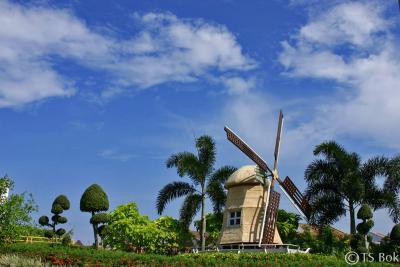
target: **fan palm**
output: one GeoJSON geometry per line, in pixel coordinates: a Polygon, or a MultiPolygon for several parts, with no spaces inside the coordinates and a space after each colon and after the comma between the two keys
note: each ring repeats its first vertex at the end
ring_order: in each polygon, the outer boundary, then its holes
{"type": "Polygon", "coordinates": [[[180,219],[188,227],[199,210],[201,209],[201,221],[202,219],[201,236],[202,250],[205,250],[205,242],[206,220],[205,213],[207,196],[211,201],[214,212],[221,212],[226,200],[226,194],[223,188],[223,184],[226,180],[237,168],[229,166],[224,166],[214,171],[214,165],[216,158],[216,152],[215,143],[210,136],[205,135],[196,139],[197,155],[190,152],[183,152],[171,155],[166,162],[168,168],[175,167],[179,176],[182,177],[186,176],[190,179],[190,183],[181,181],[172,182],[163,187],[159,192],[156,205],[158,213],[161,215],[168,203],[173,200],[180,197],[185,197],[180,212],[180,219]]]}
{"type": "Polygon", "coordinates": [[[314,153],[315,156],[323,156],[323,158],[314,160],[306,169],[305,174],[305,178],[308,184],[306,191],[306,196],[309,200],[313,211],[310,220],[313,223],[324,225],[330,224],[336,221],[348,211],[350,215],[350,231],[353,235],[356,231],[355,224],[355,210],[360,204],[367,203],[376,209],[384,206],[386,202],[383,190],[380,190],[376,184],[377,177],[386,175],[388,160],[383,157],[374,157],[362,163],[359,155],[355,153],[349,153],[341,146],[333,141],[328,141],[316,146],[314,153]]]}

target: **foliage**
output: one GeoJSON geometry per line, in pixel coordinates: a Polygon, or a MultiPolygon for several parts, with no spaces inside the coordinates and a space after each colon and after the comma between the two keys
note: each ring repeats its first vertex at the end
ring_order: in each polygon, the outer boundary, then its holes
{"type": "Polygon", "coordinates": [[[62,244],[66,246],[68,246],[72,244],[72,238],[70,234],[65,234],[62,239],[62,244]]]}
{"type": "Polygon", "coordinates": [[[359,154],[347,152],[343,147],[333,141],[329,141],[316,146],[314,153],[315,156],[323,156],[324,158],[314,160],[307,168],[305,172],[305,178],[308,184],[306,192],[306,196],[309,200],[312,207],[311,223],[315,223],[321,226],[331,224],[335,222],[349,210],[350,216],[350,233],[356,234],[355,219],[355,209],[362,203],[366,203],[370,205],[375,209],[384,207],[390,194],[379,189],[376,184],[376,178],[380,176],[386,176],[388,167],[388,159],[381,157],[373,157],[362,164],[359,154]]]}
{"type": "Polygon", "coordinates": [[[285,212],[287,211],[280,209],[278,210],[277,223],[277,228],[280,236],[284,244],[285,243],[289,243],[295,238],[301,217],[297,214],[289,212],[285,212]]]}
{"type": "Polygon", "coordinates": [[[317,234],[313,234],[310,227],[306,227],[303,233],[296,234],[292,241],[293,243],[298,245],[304,248],[311,248],[311,253],[319,253],[329,255],[341,255],[346,251],[350,250],[348,237],[343,238],[341,239],[334,235],[331,228],[328,225],[317,230],[317,234]]]}
{"type": "Polygon", "coordinates": [[[204,135],[196,139],[196,143],[197,155],[190,152],[182,152],[171,155],[167,160],[166,164],[168,168],[175,167],[179,176],[182,177],[186,176],[190,179],[191,183],[183,182],[172,182],[163,187],[159,192],[156,203],[157,211],[161,215],[169,202],[180,197],[185,197],[180,212],[180,220],[188,227],[197,213],[201,209],[202,228],[200,229],[202,242],[202,249],[205,249],[205,240],[204,238],[206,230],[205,201],[206,197],[210,198],[214,212],[221,212],[225,203],[226,198],[226,194],[222,186],[227,179],[237,168],[229,166],[224,166],[214,171],[214,166],[216,159],[216,150],[214,141],[210,136],[204,135]]]}
{"type": "Polygon", "coordinates": [[[86,189],[81,197],[80,202],[80,210],[84,212],[88,212],[92,213],[92,218],[91,216],[90,223],[92,224],[94,236],[94,244],[95,248],[99,248],[99,240],[98,240],[100,224],[108,222],[107,215],[104,213],[98,213],[102,211],[107,211],[109,208],[109,203],[108,196],[100,186],[96,184],[93,184],[86,189]]]}
{"type": "MultiPolygon", "coordinates": [[[[206,239],[206,245],[212,247],[216,247],[218,242],[219,237],[221,232],[223,221],[223,215],[222,211],[217,213],[210,213],[206,215],[207,234],[206,239]]],[[[197,220],[193,223],[197,231],[200,231],[201,227],[201,220],[197,220]]]]}
{"type": "Polygon", "coordinates": [[[96,214],[95,214],[91,217],[90,222],[92,224],[98,224],[102,223],[103,224],[109,222],[109,214],[105,213],[98,213],[96,214]]]}
{"type": "Polygon", "coordinates": [[[178,250],[187,245],[185,242],[191,239],[189,233],[182,223],[170,217],[163,216],[153,222],[146,216],[140,214],[137,207],[136,203],[132,202],[125,205],[118,206],[114,211],[110,213],[110,220],[103,240],[106,245],[114,249],[118,249],[126,251],[144,251],[149,253],[170,254],[178,250]]]}
{"type": "Polygon", "coordinates": [[[353,249],[359,252],[368,252],[369,248],[369,245],[368,234],[374,225],[374,223],[372,219],[373,215],[371,208],[366,204],[363,204],[361,208],[358,210],[357,214],[357,218],[362,220],[362,222],[358,224],[356,228],[358,233],[352,236],[351,245],[353,249]]]}
{"type": "Polygon", "coordinates": [[[400,224],[396,224],[398,225],[395,225],[392,229],[390,233],[390,240],[399,244],[400,246],[400,224]]]}
{"type": "MultiPolygon", "coordinates": [[[[243,253],[211,253],[183,254],[175,256],[169,256],[149,254],[138,254],[119,251],[101,250],[95,250],[85,247],[67,247],[60,245],[38,244],[12,244],[0,250],[1,253],[14,253],[27,256],[39,257],[43,260],[62,266],[165,266],[257,266],[285,266],[298,267],[319,266],[323,267],[328,266],[334,266],[343,267],[348,266],[342,257],[307,254],[243,253]]],[[[374,263],[366,263],[361,266],[393,266],[389,264],[376,262],[374,263]]]]}
{"type": "Polygon", "coordinates": [[[108,197],[104,191],[99,185],[95,184],[93,184],[86,189],[81,198],[80,203],[80,210],[84,212],[94,212],[107,211],[109,208],[109,204],[108,197]]]}
{"type": "Polygon", "coordinates": [[[48,263],[44,263],[43,260],[26,257],[25,257],[18,255],[12,254],[10,255],[1,255],[0,258],[0,266],[7,267],[48,267],[52,266],[48,263]]]}
{"type": "MultiPolygon", "coordinates": [[[[31,195],[27,199],[25,194],[12,194],[7,198],[1,199],[0,208],[0,244],[3,244],[19,237],[19,236],[24,234],[24,226],[31,224],[31,213],[37,210],[31,195]]],[[[4,192],[12,191],[14,183],[9,177],[4,177],[0,179],[0,195],[6,194],[4,192]]]]}
{"type": "MultiPolygon", "coordinates": [[[[65,232],[66,231],[62,228],[56,229],[57,225],[60,224],[64,224],[67,222],[67,218],[59,215],[64,212],[64,211],[69,209],[70,207],[70,203],[68,199],[65,195],[58,195],[54,200],[52,204],[51,213],[53,213],[53,216],[51,218],[51,223],[50,220],[47,216],[41,216],[38,221],[40,225],[49,227],[53,230],[53,235],[51,236],[56,236],[61,237],[65,232]]],[[[50,236],[49,232],[46,236],[50,236]]]]}

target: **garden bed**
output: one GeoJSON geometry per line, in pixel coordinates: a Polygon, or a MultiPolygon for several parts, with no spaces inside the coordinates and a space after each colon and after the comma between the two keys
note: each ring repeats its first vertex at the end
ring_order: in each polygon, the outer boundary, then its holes
{"type": "MultiPolygon", "coordinates": [[[[67,247],[56,244],[11,244],[0,249],[2,253],[22,255],[39,259],[53,264],[57,266],[143,266],[283,266],[347,266],[343,258],[339,258],[334,256],[328,256],[308,254],[275,254],[253,253],[243,253],[239,254],[233,253],[213,253],[185,254],[174,256],[169,256],[149,254],[138,254],[118,251],[98,250],[86,247],[67,247]]],[[[357,266],[393,266],[393,265],[381,263],[370,263],[357,266]]]]}

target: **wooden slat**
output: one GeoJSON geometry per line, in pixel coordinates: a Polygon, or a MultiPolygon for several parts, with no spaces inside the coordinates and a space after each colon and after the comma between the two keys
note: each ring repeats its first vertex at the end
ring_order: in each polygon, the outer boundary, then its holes
{"type": "Polygon", "coordinates": [[[278,180],[281,185],[294,202],[307,218],[308,219],[310,218],[311,208],[308,202],[303,195],[288,176],[287,175],[283,182],[280,179],[278,180]]]}
{"type": "Polygon", "coordinates": [[[226,131],[227,135],[227,139],[230,141],[252,160],[263,170],[269,174],[273,173],[272,172],[271,170],[263,159],[250,147],[238,136],[230,129],[227,126],[223,129],[226,131]]]}
{"type": "Polygon", "coordinates": [[[280,194],[277,192],[272,190],[270,193],[269,203],[267,209],[266,218],[264,228],[264,235],[262,241],[263,244],[272,244],[274,240],[275,231],[276,227],[277,214],[279,206],[280,198],[280,194]]]}

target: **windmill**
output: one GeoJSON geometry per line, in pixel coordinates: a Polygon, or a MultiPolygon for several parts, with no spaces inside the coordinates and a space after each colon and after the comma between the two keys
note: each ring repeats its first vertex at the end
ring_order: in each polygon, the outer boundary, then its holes
{"type": "Polygon", "coordinates": [[[237,135],[232,130],[226,126],[224,129],[227,134],[227,139],[231,142],[253,161],[258,165],[258,173],[257,180],[262,184],[266,194],[266,198],[263,211],[264,211],[259,241],[259,247],[262,244],[272,244],[274,239],[274,235],[276,227],[277,212],[279,207],[280,194],[274,190],[274,184],[277,181],[280,188],[288,198],[293,205],[306,220],[310,219],[311,208],[308,202],[303,195],[288,176],[282,181],[278,173],[278,162],[283,122],[283,114],[280,110],[277,132],[274,154],[274,163],[272,171],[265,161],[249,146],[237,135]]]}

